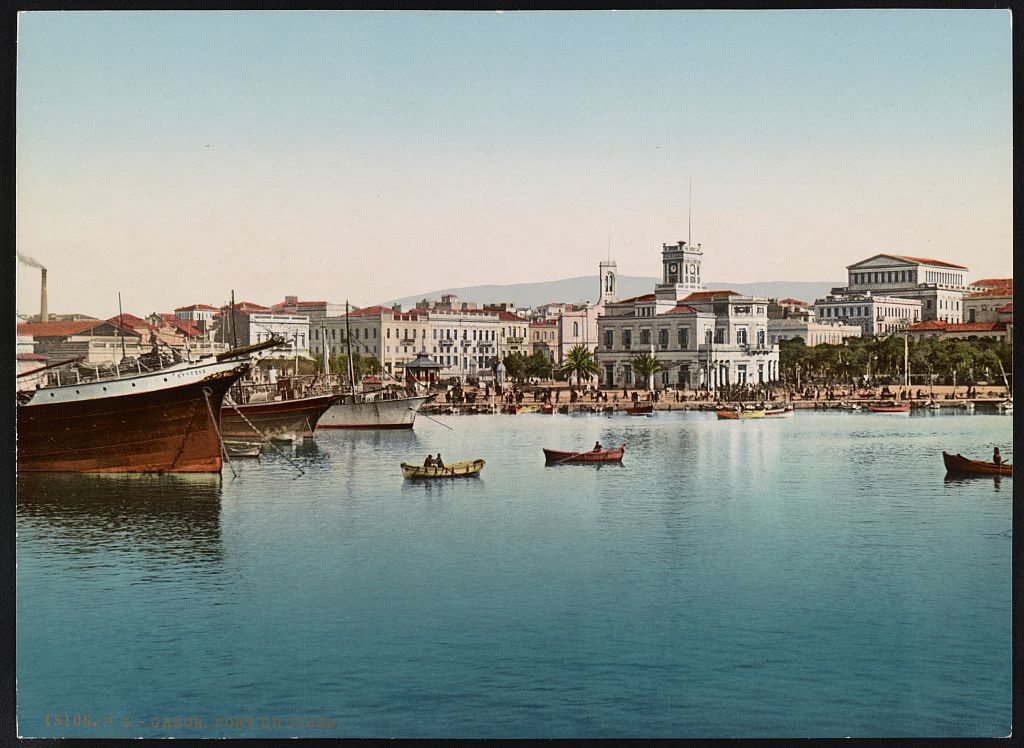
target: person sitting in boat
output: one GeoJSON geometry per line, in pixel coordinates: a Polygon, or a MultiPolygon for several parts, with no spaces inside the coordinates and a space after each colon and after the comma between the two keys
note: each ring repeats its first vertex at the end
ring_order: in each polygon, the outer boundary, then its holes
{"type": "Polygon", "coordinates": [[[1001,465],[1002,460],[999,448],[995,446],[993,454],[992,462],[997,466],[1001,465]]]}
{"type": "Polygon", "coordinates": [[[596,441],[594,446],[593,451],[598,452],[602,450],[602,446],[599,441],[596,441]]]}
{"type": "Polygon", "coordinates": [[[424,462],[424,467],[430,467],[434,466],[434,460],[432,456],[433,455],[428,454],[424,462]]]}
{"type": "Polygon", "coordinates": [[[434,467],[444,468],[445,466],[442,460],[440,452],[439,452],[434,460],[434,467]]]}

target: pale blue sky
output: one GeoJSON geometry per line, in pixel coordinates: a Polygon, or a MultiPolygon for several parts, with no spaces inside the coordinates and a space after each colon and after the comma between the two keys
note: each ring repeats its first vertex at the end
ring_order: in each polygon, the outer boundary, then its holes
{"type": "MultiPolygon", "coordinates": [[[[120,289],[127,309],[142,314],[195,302],[223,303],[232,287],[238,297],[272,304],[288,294],[365,304],[446,286],[523,282],[594,273],[609,244],[622,274],[659,275],[661,243],[686,238],[687,180],[693,179],[693,240],[703,242],[705,276],[712,280],[840,280],[847,264],[885,250],[969,264],[971,278],[1011,274],[1012,207],[1011,36],[1007,11],[854,11],[712,12],[460,13],[388,12],[33,12],[20,15],[18,89],[18,248],[50,267],[51,310],[113,314],[120,289]]],[[[18,308],[36,310],[38,272],[19,267],[18,308]]]]}

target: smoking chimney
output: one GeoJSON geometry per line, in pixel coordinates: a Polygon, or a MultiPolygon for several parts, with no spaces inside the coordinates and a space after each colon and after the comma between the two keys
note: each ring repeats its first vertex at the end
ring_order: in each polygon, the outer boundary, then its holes
{"type": "Polygon", "coordinates": [[[48,310],[47,287],[47,271],[45,268],[41,268],[41,286],[40,309],[39,322],[48,322],[48,310]]]}

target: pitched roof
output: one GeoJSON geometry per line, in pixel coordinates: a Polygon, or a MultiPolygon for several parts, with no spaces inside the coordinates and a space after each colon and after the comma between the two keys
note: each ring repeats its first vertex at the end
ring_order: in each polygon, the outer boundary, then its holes
{"type": "MultiPolygon", "coordinates": [[[[116,328],[121,327],[116,323],[109,320],[79,320],[75,321],[61,321],[41,323],[21,323],[17,325],[17,334],[35,337],[67,337],[80,334],[92,329],[105,325],[111,325],[116,328]]],[[[126,325],[122,328],[126,334],[138,336],[134,329],[126,325]]]]}
{"type": "Polygon", "coordinates": [[[292,302],[288,301],[284,301],[272,305],[272,308],[276,308],[288,306],[304,307],[311,306],[324,306],[329,305],[329,302],[323,301],[296,301],[292,302]]]}
{"type": "Polygon", "coordinates": [[[680,304],[660,314],[662,315],[679,314],[684,314],[697,313],[696,309],[688,305],[680,304]]]}
{"type": "Polygon", "coordinates": [[[527,322],[529,321],[513,313],[505,311],[499,311],[498,316],[499,320],[506,321],[527,322]]]}
{"type": "Polygon", "coordinates": [[[127,314],[120,314],[106,320],[106,321],[116,325],[122,324],[126,327],[137,328],[141,327],[148,328],[152,328],[152,326],[148,321],[134,315],[126,313],[127,314]]]}
{"type": "Polygon", "coordinates": [[[989,288],[995,288],[1008,287],[1012,288],[1013,282],[1013,278],[987,278],[973,281],[971,285],[989,288]]]}
{"type": "Polygon", "coordinates": [[[618,304],[622,304],[640,302],[652,301],[656,299],[656,295],[654,293],[650,293],[617,301],[611,303],[618,304]]]}
{"type": "Polygon", "coordinates": [[[1013,303],[1012,301],[1000,307],[996,311],[999,313],[1013,313],[1013,303]]]}
{"type": "MultiPolygon", "coordinates": [[[[216,311],[217,307],[205,304],[193,304],[186,306],[175,308],[175,312],[182,311],[203,310],[216,311]]],[[[230,308],[229,304],[226,308],[230,308]]]]}
{"type": "Polygon", "coordinates": [[[886,253],[887,256],[916,263],[948,267],[967,270],[966,266],[933,259],[891,254],[886,253]]]}
{"type": "Polygon", "coordinates": [[[384,314],[394,314],[394,310],[390,307],[377,305],[351,310],[347,316],[376,316],[384,314]]]}
{"type": "Polygon", "coordinates": [[[807,302],[791,298],[786,298],[779,301],[780,304],[790,304],[802,306],[808,306],[807,302]]]}
{"type": "Polygon", "coordinates": [[[16,360],[21,361],[47,361],[48,357],[44,355],[35,353],[16,353],[16,360]]]}
{"type": "Polygon", "coordinates": [[[997,298],[1002,297],[1012,297],[1013,293],[1012,287],[1005,286],[1007,287],[996,287],[988,288],[984,290],[968,294],[965,298],[971,299],[978,298],[989,298],[993,297],[997,298]]]}
{"type": "Polygon", "coordinates": [[[693,292],[686,297],[683,301],[704,301],[715,300],[732,296],[740,296],[743,294],[730,290],[709,290],[707,291],[701,291],[693,292]]]}
{"type": "MultiPolygon", "coordinates": [[[[258,310],[270,311],[270,309],[262,305],[247,301],[239,301],[234,304],[235,311],[258,310]]],[[[225,311],[230,311],[232,307],[232,304],[227,304],[220,307],[220,310],[225,311]]]]}
{"type": "Polygon", "coordinates": [[[950,323],[937,320],[930,320],[925,322],[917,323],[908,326],[907,330],[912,332],[932,330],[950,332],[984,332],[1005,330],[1005,324],[1001,322],[950,323]]]}

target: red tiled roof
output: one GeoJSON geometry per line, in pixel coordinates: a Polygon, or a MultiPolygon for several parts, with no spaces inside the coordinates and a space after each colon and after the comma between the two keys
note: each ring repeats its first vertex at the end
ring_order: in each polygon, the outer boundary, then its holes
{"type": "Polygon", "coordinates": [[[681,304],[661,313],[662,315],[677,314],[682,314],[697,313],[696,309],[688,305],[681,304]]]}
{"type": "Polygon", "coordinates": [[[530,322],[531,326],[557,326],[557,320],[536,320],[530,322]]]}
{"type": "Polygon", "coordinates": [[[716,300],[725,297],[743,295],[739,293],[731,290],[710,290],[708,291],[702,291],[694,292],[687,296],[683,301],[701,301],[716,300]]]}
{"type": "Polygon", "coordinates": [[[160,313],[159,316],[164,320],[168,322],[172,322],[178,319],[175,313],[160,313]]]}
{"type": "Polygon", "coordinates": [[[922,264],[926,264],[961,269],[967,270],[966,266],[928,258],[923,258],[891,254],[886,255],[894,258],[922,264]]]}
{"type": "Polygon", "coordinates": [[[513,313],[505,311],[499,311],[498,316],[499,320],[506,321],[528,322],[529,321],[513,313]]]}
{"type": "Polygon", "coordinates": [[[1008,303],[997,309],[997,313],[1013,313],[1013,303],[1012,301],[1008,303]]]}
{"type": "Polygon", "coordinates": [[[909,325],[907,331],[920,331],[935,330],[949,332],[980,332],[1005,330],[1005,325],[1001,322],[948,323],[938,320],[930,320],[925,322],[909,325]]]}
{"type": "MultiPolygon", "coordinates": [[[[179,311],[206,310],[215,311],[218,309],[213,306],[205,304],[192,304],[192,305],[180,307],[175,309],[176,312],[179,311]]],[[[229,304],[226,308],[230,308],[229,304]]]]}
{"type": "MultiPolygon", "coordinates": [[[[270,311],[270,309],[262,305],[247,301],[241,301],[235,303],[234,307],[236,311],[253,310],[261,310],[270,311]]],[[[227,304],[220,307],[220,310],[225,311],[230,311],[231,307],[231,304],[227,304]]]]}
{"type": "Polygon", "coordinates": [[[169,325],[177,329],[181,332],[188,336],[198,336],[202,334],[200,330],[189,320],[168,320],[169,325]]]}
{"type": "Polygon", "coordinates": [[[940,320],[930,320],[911,324],[906,328],[909,331],[943,330],[945,330],[948,323],[940,320]]]}
{"type": "Polygon", "coordinates": [[[653,293],[638,296],[621,300],[613,303],[618,304],[624,304],[628,303],[652,301],[656,299],[656,295],[653,293]]]}
{"type": "Polygon", "coordinates": [[[80,320],[76,321],[60,321],[40,323],[18,323],[17,328],[17,334],[36,337],[62,337],[74,335],[94,327],[100,324],[106,324],[106,321],[90,320],[80,320]]]}
{"type": "Polygon", "coordinates": [[[974,292],[969,294],[964,298],[972,299],[977,298],[1008,297],[1012,297],[1013,293],[1012,287],[993,287],[982,291],[974,292]]]}
{"type": "Polygon", "coordinates": [[[376,316],[384,314],[394,315],[394,310],[390,307],[377,305],[351,310],[347,316],[376,316]]]}
{"type": "Polygon", "coordinates": [[[779,301],[780,304],[790,304],[802,306],[808,306],[807,302],[791,298],[786,298],[779,301]]]}
{"type": "Polygon", "coordinates": [[[1007,287],[1012,288],[1013,282],[1013,278],[987,278],[974,281],[971,285],[992,288],[998,288],[1007,287]]]}
{"type": "Polygon", "coordinates": [[[106,321],[116,325],[121,324],[126,327],[137,328],[141,327],[148,328],[152,328],[152,325],[147,321],[134,315],[125,313],[127,314],[120,315],[107,319],[106,321]]]}
{"type": "Polygon", "coordinates": [[[40,354],[32,353],[16,353],[16,360],[21,361],[47,361],[48,357],[44,355],[40,354]]]}

